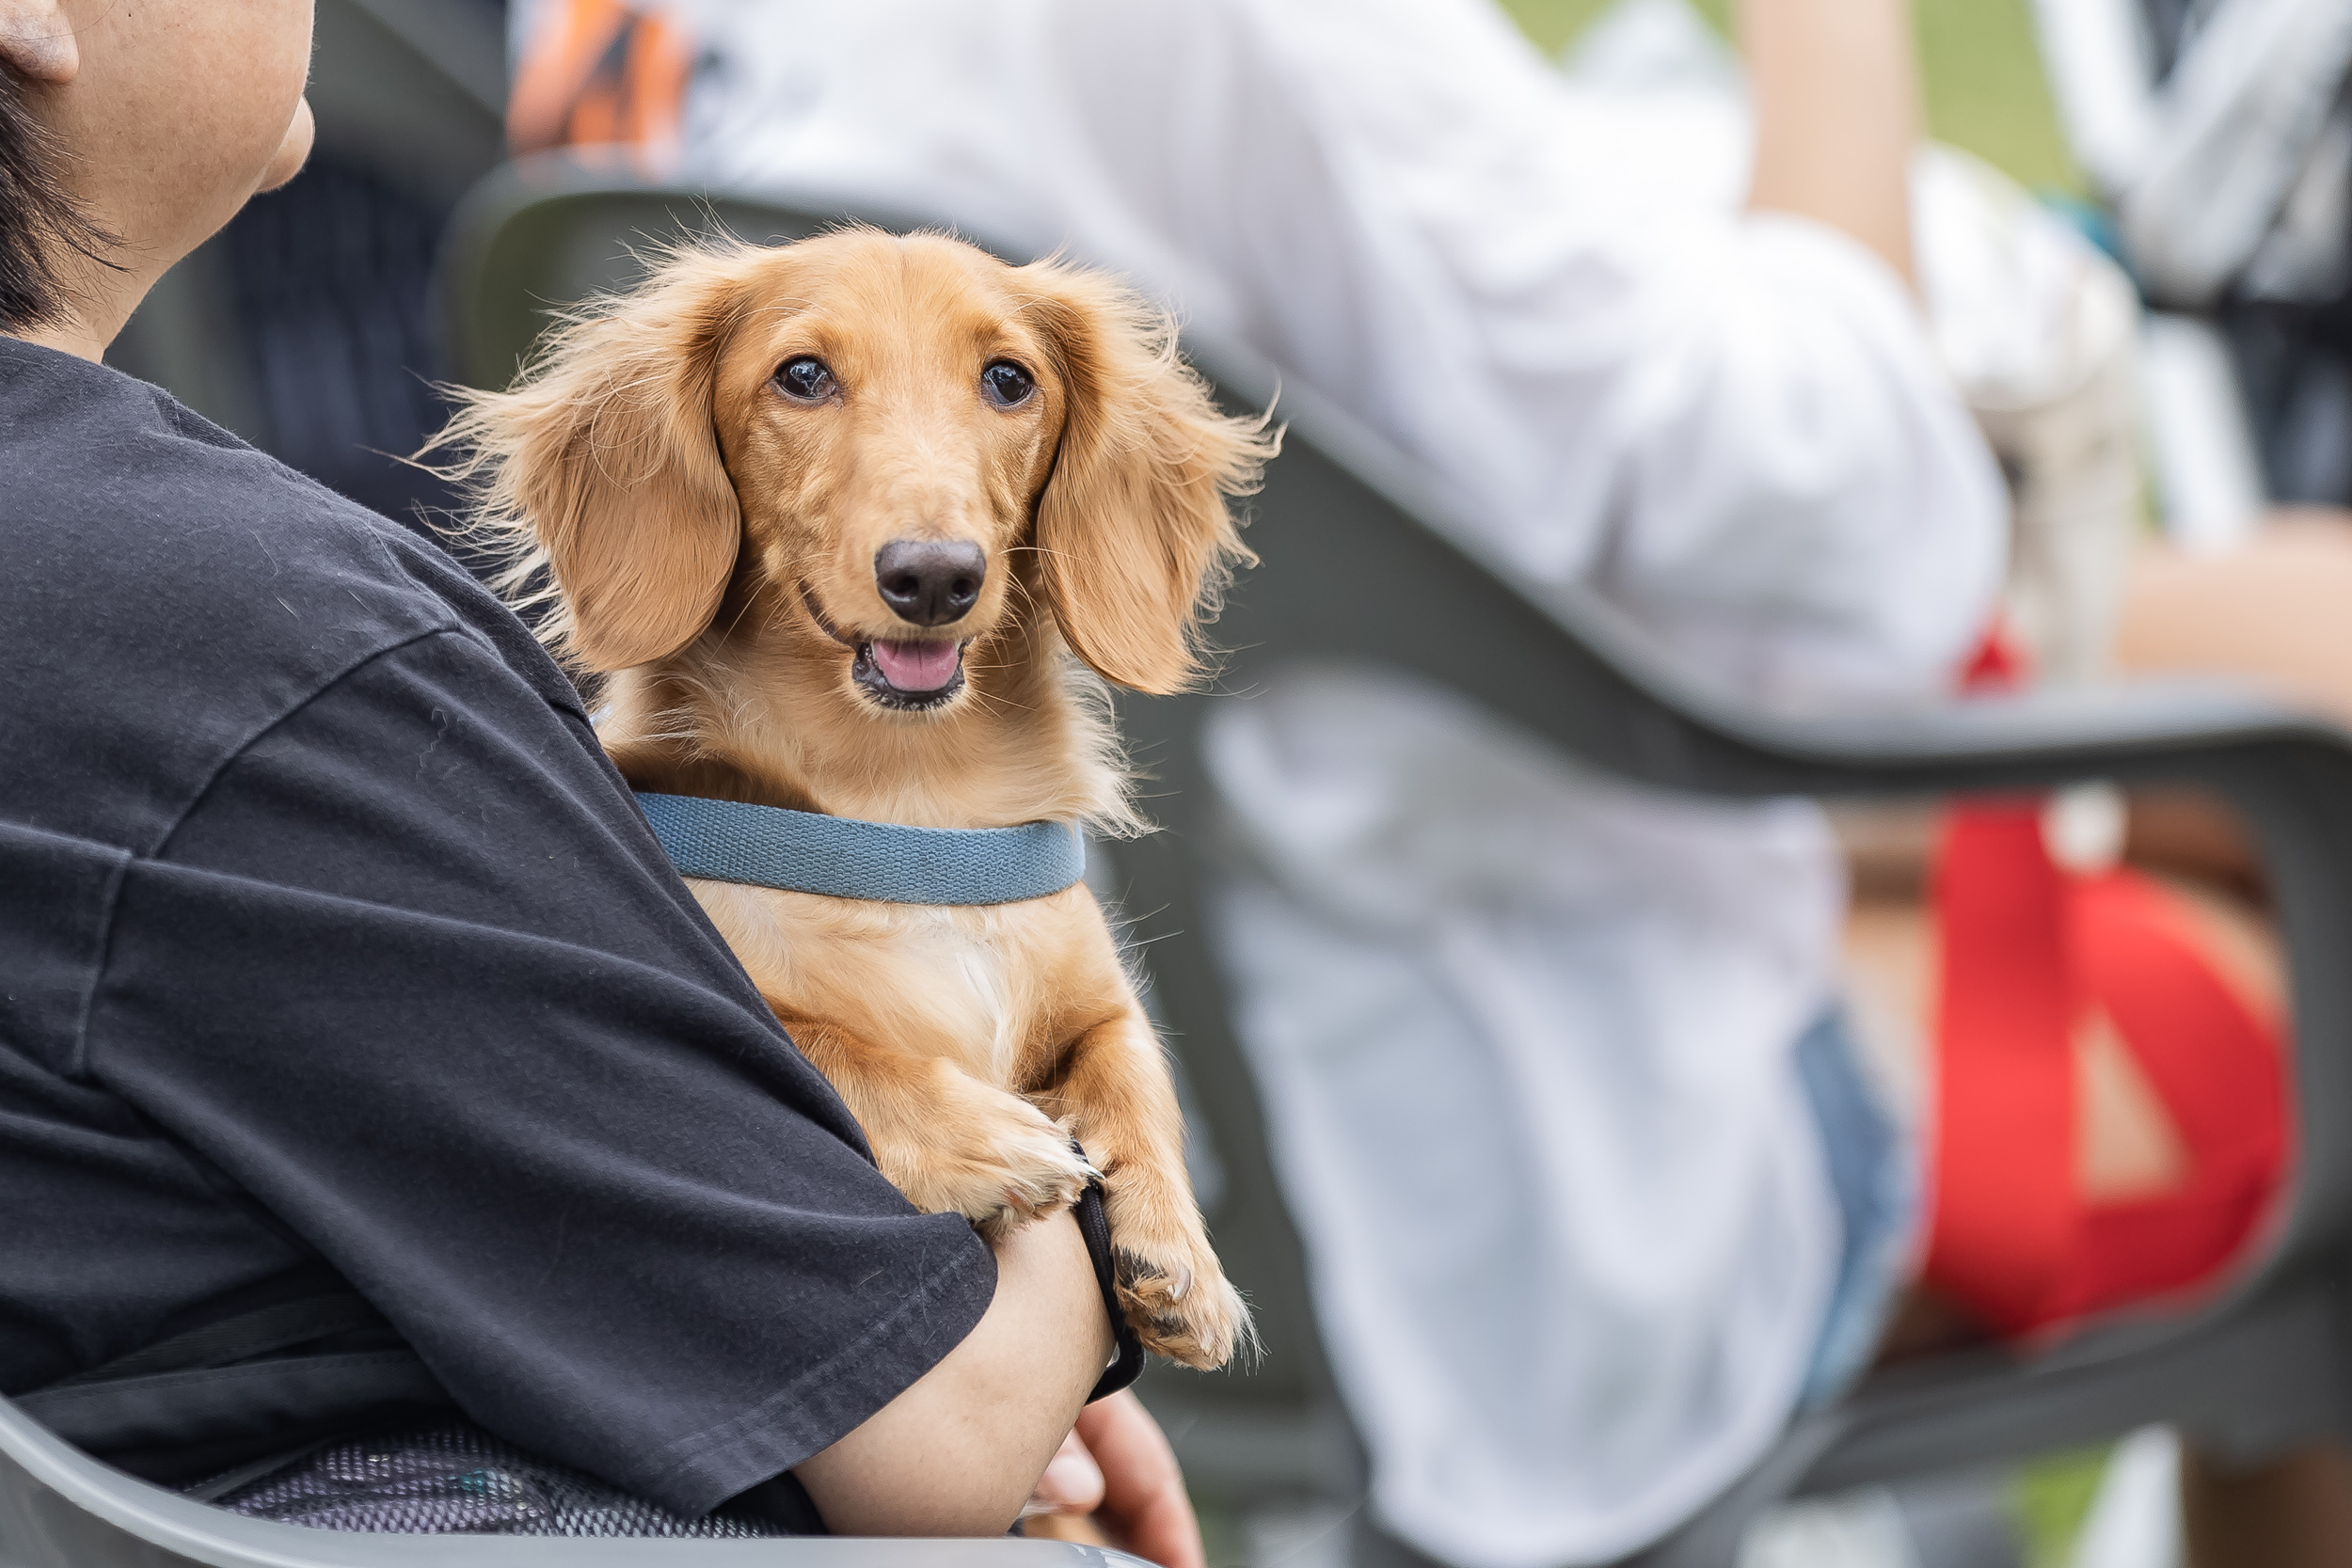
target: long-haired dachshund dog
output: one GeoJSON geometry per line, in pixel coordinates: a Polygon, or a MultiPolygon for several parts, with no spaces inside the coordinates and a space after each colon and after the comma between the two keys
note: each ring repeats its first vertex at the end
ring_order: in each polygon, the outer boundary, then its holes
{"type": "MultiPolygon", "coordinates": [[[[1227,509],[1273,451],[1262,426],[1220,415],[1159,320],[1105,277],[1050,261],[1014,268],[950,238],[853,230],[771,249],[722,242],[674,252],[637,291],[576,310],[510,391],[474,395],[445,435],[482,486],[478,520],[516,550],[509,583],[552,579],[546,636],[573,667],[606,675],[605,745],[634,787],[928,828],[989,828],[1063,818],[1119,834],[1139,830],[1103,681],[1153,694],[1183,689],[1200,670],[1197,629],[1243,549],[1227,509]]],[[[1102,911],[1086,887],[993,907],[924,907],[695,880],[692,889],[802,1049],[843,1094],[886,1175],[922,1210],[961,1212],[991,1235],[1075,1201],[1089,1175],[1072,1136],[1102,1173],[1124,1307],[1146,1348],[1200,1369],[1222,1365],[1249,1333],[1247,1310],[1212,1254],[1183,1164],[1181,1118],[1165,1060],[1102,911]]]]}

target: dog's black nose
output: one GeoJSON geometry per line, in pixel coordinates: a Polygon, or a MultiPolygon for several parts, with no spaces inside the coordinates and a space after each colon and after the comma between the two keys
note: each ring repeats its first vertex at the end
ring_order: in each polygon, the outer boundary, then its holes
{"type": "Polygon", "coordinates": [[[883,546],[875,558],[876,581],[881,595],[902,619],[927,627],[957,620],[971,610],[988,573],[986,557],[979,546],[971,542],[899,539],[883,546]]]}

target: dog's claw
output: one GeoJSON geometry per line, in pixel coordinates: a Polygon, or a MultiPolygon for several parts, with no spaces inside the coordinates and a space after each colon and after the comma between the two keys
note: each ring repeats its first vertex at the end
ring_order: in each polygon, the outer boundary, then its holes
{"type": "Polygon", "coordinates": [[[1168,1256],[1182,1246],[1160,1252],[1160,1261],[1122,1248],[1120,1295],[1126,1316],[1148,1351],[1204,1371],[1226,1365],[1237,1352],[1248,1354],[1255,1343],[1247,1306],[1201,1250],[1194,1253],[1203,1260],[1199,1266],[1168,1256]]]}

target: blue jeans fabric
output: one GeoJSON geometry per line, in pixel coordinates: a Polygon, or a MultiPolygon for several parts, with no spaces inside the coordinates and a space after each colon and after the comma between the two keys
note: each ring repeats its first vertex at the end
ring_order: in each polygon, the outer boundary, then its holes
{"type": "Polygon", "coordinates": [[[1820,1132],[1824,1158],[1838,1210],[1843,1238],[1836,1284],[1799,1402],[1803,1410],[1834,1401],[1866,1371],[1898,1298],[1921,1205],[1919,1168],[1912,1141],[1881,1101],[1859,1060],[1850,1023],[1842,1009],[1832,1008],[1801,1037],[1795,1053],[1798,1074],[1820,1132]]]}

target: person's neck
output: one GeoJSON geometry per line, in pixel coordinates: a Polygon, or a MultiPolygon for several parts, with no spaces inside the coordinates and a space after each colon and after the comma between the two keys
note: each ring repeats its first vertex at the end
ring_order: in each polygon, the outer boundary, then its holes
{"type": "Polygon", "coordinates": [[[74,296],[54,320],[14,330],[9,336],[93,362],[103,362],[104,352],[161,274],[144,269],[103,270],[93,265],[86,270],[91,275],[72,280],[74,296]]]}
{"type": "Polygon", "coordinates": [[[100,336],[77,319],[47,325],[19,330],[9,334],[23,341],[94,362],[101,362],[110,340],[100,336]]]}

